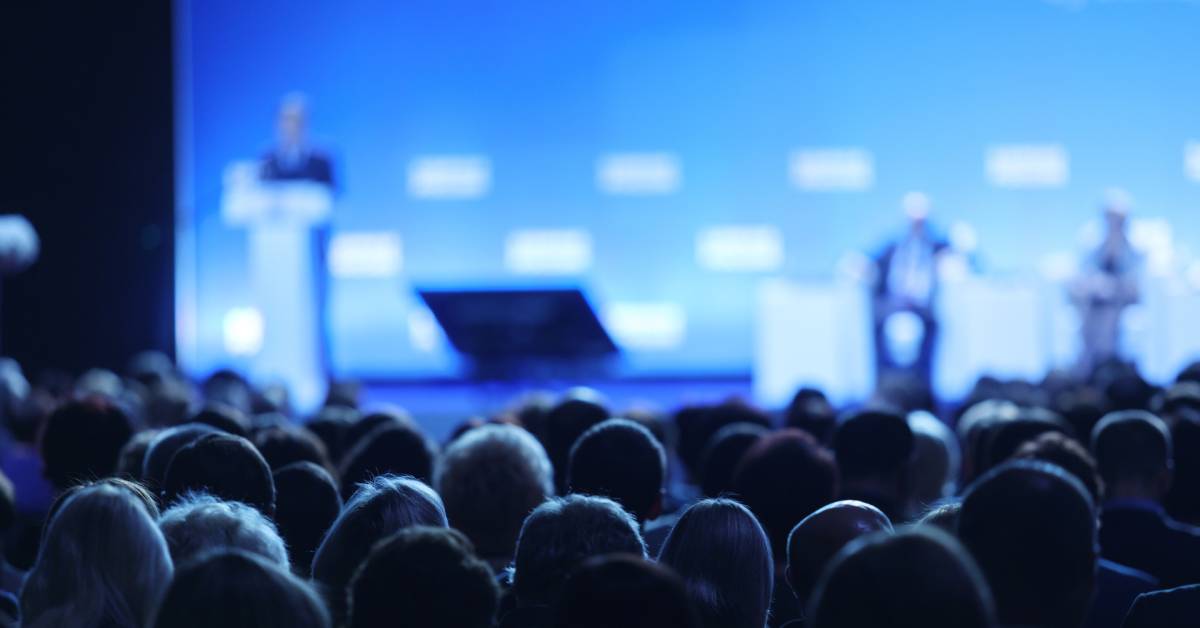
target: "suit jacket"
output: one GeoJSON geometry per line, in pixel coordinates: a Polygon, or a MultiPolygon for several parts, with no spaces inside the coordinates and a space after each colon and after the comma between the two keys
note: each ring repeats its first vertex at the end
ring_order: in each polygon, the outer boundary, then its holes
{"type": "Polygon", "coordinates": [[[1124,628],[1193,628],[1200,623],[1200,585],[1191,585],[1163,591],[1159,591],[1143,594],[1138,597],[1123,624],[1124,628]]]}
{"type": "Polygon", "coordinates": [[[1200,582],[1200,529],[1172,520],[1159,506],[1148,503],[1122,503],[1106,505],[1101,514],[1100,541],[1102,557],[1145,572],[1157,578],[1161,586],[1173,587],[1200,582]]]}
{"type": "Polygon", "coordinates": [[[286,181],[309,181],[323,184],[333,187],[334,183],[332,160],[326,155],[318,151],[310,149],[296,160],[290,163],[280,159],[279,155],[274,152],[267,153],[263,158],[262,163],[261,176],[263,180],[286,181]]]}
{"type": "Polygon", "coordinates": [[[1083,628],[1120,628],[1125,617],[1139,595],[1158,589],[1157,581],[1147,574],[1102,558],[1098,563],[1096,590],[1083,628]]]}

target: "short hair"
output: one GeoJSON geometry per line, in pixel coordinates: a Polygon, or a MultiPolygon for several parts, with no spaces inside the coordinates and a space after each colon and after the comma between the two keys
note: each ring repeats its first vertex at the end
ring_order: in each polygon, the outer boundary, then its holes
{"type": "Polygon", "coordinates": [[[703,452],[713,435],[725,426],[737,423],[752,423],[767,428],[772,427],[770,418],[760,409],[735,399],[717,405],[685,407],[676,413],[674,419],[679,432],[678,452],[680,460],[693,480],[699,477],[703,452]]]}
{"type": "Polygon", "coordinates": [[[254,432],[252,441],[270,467],[274,471],[294,463],[303,461],[310,462],[332,471],[333,467],[324,443],[308,429],[297,426],[274,426],[254,432]]]}
{"type": "Polygon", "coordinates": [[[145,454],[141,478],[151,490],[156,492],[160,491],[169,465],[178,451],[195,440],[207,434],[220,433],[216,429],[204,424],[184,424],[163,429],[156,435],[149,445],[145,454]]]}
{"type": "Polygon", "coordinates": [[[336,465],[344,455],[344,441],[351,427],[359,418],[359,412],[352,408],[337,406],[325,406],[309,422],[305,424],[305,428],[315,435],[324,443],[330,460],[336,465]]]}
{"type": "Polygon", "coordinates": [[[914,501],[923,506],[933,503],[953,493],[961,464],[961,452],[957,438],[952,430],[938,418],[925,411],[910,413],[906,419],[914,437],[914,452],[912,462],[914,501]]]}
{"type": "Polygon", "coordinates": [[[488,559],[511,560],[523,522],[530,512],[554,493],[552,467],[543,446],[525,429],[510,425],[486,425],[471,430],[446,447],[438,463],[435,473],[435,485],[445,502],[448,517],[453,527],[463,532],[474,544],[480,555],[488,559]]]}
{"type": "Polygon", "coordinates": [[[546,449],[552,463],[556,490],[560,493],[567,492],[567,476],[570,452],[577,439],[592,427],[610,418],[611,414],[605,406],[595,400],[572,397],[564,400],[550,409],[546,416],[546,449]]]}
{"type": "Polygon", "coordinates": [[[189,492],[203,491],[225,500],[238,501],[257,508],[268,516],[273,516],[275,505],[275,489],[269,466],[249,441],[237,436],[221,433],[203,435],[179,450],[168,467],[164,480],[163,491],[165,503],[169,504],[189,492]]]}
{"type": "Polygon", "coordinates": [[[345,617],[347,608],[347,587],[354,573],[373,545],[390,534],[411,526],[419,525],[447,527],[446,514],[440,498],[431,488],[414,478],[383,475],[359,486],[330,528],[314,556],[311,569],[312,579],[325,599],[336,623],[340,624],[345,617]]]}
{"type": "Polygon", "coordinates": [[[330,628],[330,616],[310,587],[280,567],[256,554],[234,549],[227,549],[208,553],[180,566],[163,599],[154,624],[154,628],[206,628],[214,626],[225,628],[330,628]]]}
{"type": "Polygon", "coordinates": [[[620,504],[640,522],[652,517],[652,511],[661,504],[666,472],[666,457],[662,446],[645,427],[624,419],[610,419],[592,427],[577,440],[569,455],[568,485],[572,492],[608,497],[620,504]]]}
{"type": "Polygon", "coordinates": [[[75,484],[112,475],[116,470],[121,450],[134,433],[130,419],[118,406],[99,397],[92,397],[85,400],[67,402],[51,413],[46,420],[41,434],[40,449],[45,476],[55,488],[61,490],[75,484]]]}
{"type": "Polygon", "coordinates": [[[235,436],[248,437],[250,429],[250,422],[243,410],[225,403],[211,402],[206,404],[203,408],[189,419],[189,423],[203,424],[235,436]]]}
{"type": "Polygon", "coordinates": [[[1083,621],[1093,590],[1097,560],[1097,519],[1086,490],[1079,481],[1057,466],[1038,461],[1015,460],[994,468],[969,487],[964,497],[958,523],[958,535],[974,557],[985,575],[993,592],[1001,623],[1061,626],[1077,626],[1083,621]]]}
{"type": "Polygon", "coordinates": [[[987,585],[970,556],[952,536],[934,528],[910,528],[893,535],[878,533],[851,542],[833,561],[815,591],[808,616],[814,628],[853,628],[890,625],[919,626],[927,628],[990,628],[994,622],[994,608],[987,585]]]}
{"type": "Polygon", "coordinates": [[[923,513],[917,522],[917,525],[925,525],[935,527],[947,533],[956,534],[957,530],[958,518],[961,512],[961,501],[952,499],[935,504],[923,513]]]}
{"type": "Polygon", "coordinates": [[[630,553],[644,557],[647,553],[635,520],[615,502],[607,498],[581,495],[550,499],[537,507],[526,519],[520,533],[514,558],[513,583],[519,606],[553,605],[567,577],[585,558],[612,553],[630,553]]]}
{"type": "Polygon", "coordinates": [[[342,449],[342,462],[348,456],[348,452],[355,448],[367,435],[383,426],[400,425],[412,425],[412,421],[406,413],[398,408],[377,411],[362,415],[348,426],[343,434],[342,449]]]}
{"type": "Polygon", "coordinates": [[[280,533],[287,545],[293,571],[304,578],[308,576],[316,549],[340,513],[343,504],[336,483],[325,469],[310,462],[296,462],[274,472],[273,476],[276,489],[276,507],[274,519],[280,533]]]}
{"type": "Polygon", "coordinates": [[[985,471],[1008,460],[1026,442],[1034,439],[1046,433],[1059,433],[1070,436],[1070,428],[1055,415],[1048,413],[1040,415],[1023,409],[1021,416],[1013,420],[998,422],[990,426],[984,434],[985,459],[980,462],[979,471],[985,471]]]}
{"type": "Polygon", "coordinates": [[[612,554],[588,559],[568,578],[554,612],[554,628],[610,628],[614,626],[625,628],[699,628],[700,624],[681,578],[667,567],[633,555],[612,554]]]}
{"type": "Polygon", "coordinates": [[[260,556],[285,569],[289,568],[289,558],[286,548],[273,523],[253,507],[234,501],[224,501],[204,493],[191,493],[177,501],[160,516],[158,524],[167,542],[173,561],[180,564],[203,553],[224,548],[243,550],[260,556]]]}
{"type": "Polygon", "coordinates": [[[843,480],[891,476],[902,473],[912,459],[914,448],[914,437],[906,419],[898,413],[880,409],[870,409],[850,414],[836,426],[833,437],[833,447],[839,472],[843,480]]]}
{"type": "Polygon", "coordinates": [[[892,523],[884,513],[872,505],[860,501],[846,500],[832,503],[811,514],[796,525],[789,535],[787,549],[787,581],[801,603],[807,603],[820,576],[835,555],[844,547],[858,537],[875,532],[893,532],[892,523]]]}
{"type": "Polygon", "coordinates": [[[785,426],[801,429],[813,435],[819,442],[827,443],[831,437],[837,419],[836,412],[826,396],[821,390],[804,386],[796,392],[785,411],[784,422],[785,426]]]}
{"type": "Polygon", "coordinates": [[[430,483],[434,461],[434,453],[428,440],[413,426],[400,422],[381,426],[360,439],[356,446],[348,452],[340,470],[343,498],[348,499],[359,483],[368,481],[378,475],[387,474],[411,476],[423,482],[430,483]]]}
{"type": "Polygon", "coordinates": [[[1092,448],[1095,453],[1100,474],[1106,484],[1111,485],[1123,480],[1132,480],[1148,481],[1171,466],[1172,454],[1172,442],[1168,429],[1163,421],[1147,411],[1128,410],[1109,413],[1095,426],[1092,435],[1092,448]]]}
{"type": "Polygon", "coordinates": [[[144,430],[134,434],[121,449],[115,474],[121,477],[141,482],[143,471],[143,464],[147,450],[158,434],[158,430],[144,430]]]}
{"type": "Polygon", "coordinates": [[[838,490],[838,470],[832,454],[807,433],[793,428],[786,428],[763,438],[747,451],[735,472],[734,485],[737,496],[753,512],[768,534],[773,552],[778,556],[785,556],[787,537],[793,526],[811,513],[834,500],[838,490]]]}
{"type": "Polygon", "coordinates": [[[28,574],[20,596],[23,626],[34,628],[58,626],[143,626],[148,623],[163,590],[171,578],[172,564],[165,541],[143,504],[127,491],[109,484],[82,487],[68,498],[50,522],[35,564],[28,574]]]}
{"type": "Polygon", "coordinates": [[[755,423],[740,422],[724,426],[711,437],[700,456],[698,475],[702,494],[708,497],[717,497],[734,490],[733,481],[737,465],[748,450],[770,432],[767,428],[755,423]]]}
{"type": "Polygon", "coordinates": [[[760,628],[766,623],[771,602],[774,580],[774,563],[767,535],[751,511],[733,500],[719,498],[700,500],[685,510],[668,535],[658,557],[659,562],[674,569],[684,580],[688,594],[705,628],[760,628]]]}
{"type": "Polygon", "coordinates": [[[1024,443],[1012,457],[1019,459],[1027,459],[1040,460],[1057,465],[1069,473],[1082,483],[1093,503],[1098,506],[1102,501],[1103,485],[1095,460],[1084,446],[1060,432],[1050,431],[1024,443]]]}
{"type": "Polygon", "coordinates": [[[350,628],[389,628],[400,621],[408,628],[490,628],[498,605],[499,591],[491,568],[474,555],[469,540],[455,529],[416,526],[404,529],[375,545],[351,581],[350,628]]]}

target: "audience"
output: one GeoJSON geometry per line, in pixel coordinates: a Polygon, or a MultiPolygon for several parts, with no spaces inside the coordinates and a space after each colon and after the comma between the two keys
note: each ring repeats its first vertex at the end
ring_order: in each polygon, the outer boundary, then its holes
{"type": "Polygon", "coordinates": [[[275,507],[275,487],[269,466],[252,444],[242,437],[221,433],[204,434],[179,449],[169,463],[163,482],[162,494],[165,504],[170,504],[191,492],[205,492],[225,500],[238,501],[256,508],[268,517],[273,516],[275,507]]]}
{"type": "Polygon", "coordinates": [[[908,521],[912,516],[908,511],[912,488],[911,483],[914,448],[914,437],[906,419],[899,414],[884,410],[867,410],[852,414],[844,419],[836,426],[833,436],[833,447],[840,477],[839,498],[862,501],[877,507],[893,521],[900,522],[908,521]]]}
{"type": "Polygon", "coordinates": [[[908,507],[909,514],[923,512],[930,506],[954,494],[961,464],[961,451],[954,432],[939,419],[928,412],[920,411],[908,414],[907,421],[913,437],[913,455],[911,463],[911,501],[908,507]]]}
{"type": "Polygon", "coordinates": [[[195,440],[207,434],[220,433],[216,429],[204,424],[187,424],[168,428],[161,431],[151,440],[144,455],[141,479],[150,490],[156,492],[160,491],[169,465],[178,451],[195,440]]]}
{"type": "Polygon", "coordinates": [[[379,475],[389,474],[413,477],[428,484],[431,480],[435,454],[429,441],[412,424],[397,421],[383,424],[360,438],[355,446],[347,453],[339,471],[343,499],[349,499],[359,484],[379,475]]]}
{"type": "Polygon", "coordinates": [[[594,426],[610,418],[610,412],[593,391],[581,389],[574,392],[549,410],[545,418],[545,447],[551,461],[554,473],[554,484],[557,494],[565,494],[567,490],[567,474],[569,466],[568,462],[570,451],[579,437],[594,426]]]}
{"type": "Polygon", "coordinates": [[[666,457],[663,448],[650,432],[639,424],[623,419],[609,419],[591,428],[580,436],[569,453],[567,482],[570,492],[607,497],[617,502],[641,524],[662,515],[664,486],[666,471],[666,457]]]}
{"type": "Polygon", "coordinates": [[[44,466],[43,472],[54,488],[61,491],[75,484],[109,476],[116,471],[122,449],[133,435],[133,428],[127,415],[114,404],[100,397],[92,397],[85,400],[68,402],[50,414],[41,430],[40,451],[44,466]]]}
{"type": "Polygon", "coordinates": [[[300,577],[308,577],[316,550],[342,509],[342,500],[336,483],[325,469],[310,462],[295,462],[273,472],[273,478],[276,488],[276,506],[274,520],[280,534],[286,543],[293,572],[300,577]]]}
{"type": "Polygon", "coordinates": [[[191,493],[178,501],[159,516],[158,526],[167,542],[173,563],[181,564],[211,550],[223,548],[242,550],[261,557],[284,569],[289,568],[289,557],[283,541],[272,523],[257,510],[240,502],[224,501],[203,493],[191,493]]]}
{"type": "Polygon", "coordinates": [[[668,568],[633,555],[611,554],[587,559],[567,580],[555,610],[553,627],[561,628],[700,628],[701,624],[693,609],[683,581],[668,568]]]}
{"type": "Polygon", "coordinates": [[[700,456],[699,467],[699,488],[705,497],[719,497],[734,492],[734,477],[737,466],[747,451],[771,432],[766,427],[753,423],[733,423],[723,427],[711,437],[700,456]]]}
{"type": "Polygon", "coordinates": [[[415,526],[404,529],[374,546],[351,581],[350,628],[388,628],[401,624],[407,628],[491,628],[500,594],[492,570],[475,556],[469,541],[461,533],[451,529],[415,526]]]}

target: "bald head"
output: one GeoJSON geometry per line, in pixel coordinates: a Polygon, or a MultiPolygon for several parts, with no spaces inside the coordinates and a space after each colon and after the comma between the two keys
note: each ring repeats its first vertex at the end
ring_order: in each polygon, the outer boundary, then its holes
{"type": "Polygon", "coordinates": [[[795,526],[789,535],[787,547],[787,581],[802,603],[807,603],[812,590],[828,562],[849,542],[861,536],[880,531],[893,532],[893,526],[887,516],[874,506],[860,501],[846,500],[832,503],[812,513],[795,526]]]}

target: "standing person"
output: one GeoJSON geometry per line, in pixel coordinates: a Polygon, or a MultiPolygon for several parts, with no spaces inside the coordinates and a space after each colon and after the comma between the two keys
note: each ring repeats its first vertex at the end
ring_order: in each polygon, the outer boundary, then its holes
{"type": "Polygon", "coordinates": [[[284,97],[277,116],[277,143],[263,156],[260,176],[265,181],[306,181],[323,184],[331,188],[335,187],[335,182],[331,157],[309,144],[308,134],[308,106],[306,97],[299,93],[292,93],[284,97]]]}
{"type": "Polygon", "coordinates": [[[948,249],[947,243],[934,235],[928,225],[931,204],[928,196],[920,192],[910,192],[903,197],[901,204],[909,225],[904,234],[889,243],[876,258],[872,305],[877,381],[883,381],[891,376],[908,374],[929,390],[932,382],[933,356],[936,345],[938,326],[934,304],[937,287],[937,264],[939,256],[948,249]],[[889,338],[889,327],[904,319],[912,321],[915,317],[921,328],[919,351],[911,364],[903,364],[893,353],[889,338]]]}
{"type": "Polygon", "coordinates": [[[1104,234],[1099,244],[1085,255],[1079,275],[1070,286],[1070,298],[1079,311],[1081,326],[1081,348],[1078,368],[1081,375],[1087,376],[1099,365],[1119,356],[1120,327],[1121,315],[1126,307],[1139,301],[1139,278],[1141,258],[1128,239],[1126,230],[1132,199],[1124,190],[1109,190],[1103,205],[1104,234]]]}

